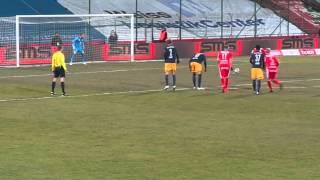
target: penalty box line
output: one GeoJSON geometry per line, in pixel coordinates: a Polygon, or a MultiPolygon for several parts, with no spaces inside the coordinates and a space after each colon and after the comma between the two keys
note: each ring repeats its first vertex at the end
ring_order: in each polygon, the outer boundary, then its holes
{"type": "MultiPolygon", "coordinates": [[[[76,98],[89,97],[100,96],[109,95],[113,95],[132,94],[146,93],[153,92],[160,92],[165,90],[159,89],[153,89],[151,90],[142,90],[132,91],[114,92],[109,92],[90,94],[75,95],[65,96],[50,96],[40,97],[22,98],[4,99],[0,99],[0,102],[7,102],[22,101],[41,100],[49,99],[66,98],[76,98]]],[[[180,91],[189,90],[193,88],[177,88],[176,91],[180,91]]]]}
{"type": "MultiPolygon", "coordinates": [[[[144,71],[155,70],[159,70],[163,69],[163,67],[159,68],[158,67],[156,68],[141,68],[125,69],[107,70],[97,71],[79,72],[69,72],[66,74],[71,75],[77,75],[90,74],[107,73],[127,72],[134,71],[144,71]]],[[[48,74],[39,74],[21,75],[3,76],[0,77],[0,79],[20,78],[40,77],[52,76],[52,75],[52,73],[48,74]]],[[[180,68],[189,68],[189,66],[178,66],[178,70],[180,68]]],[[[210,67],[215,67],[218,65],[207,65],[210,67]]],[[[236,65],[240,65],[238,64],[233,64],[236,65]]]]}
{"type": "MultiPolygon", "coordinates": [[[[291,80],[282,80],[280,81],[284,83],[288,83],[303,82],[309,82],[316,81],[320,81],[320,79],[295,79],[291,80]]],[[[253,84],[247,83],[245,84],[241,84],[231,85],[235,87],[247,86],[251,86],[253,84]]],[[[267,84],[267,82],[263,82],[263,84],[267,84]]],[[[314,87],[318,87],[316,86],[311,86],[314,87]]]]}
{"type": "MultiPolygon", "coordinates": [[[[162,89],[152,89],[150,90],[140,90],[132,91],[112,92],[105,92],[101,93],[85,94],[80,95],[60,96],[52,96],[38,97],[22,98],[4,99],[0,99],[0,102],[13,102],[24,101],[41,100],[63,98],[74,98],[91,97],[98,96],[113,95],[132,94],[140,94],[154,92],[158,92],[165,91],[162,89]]],[[[229,88],[231,90],[237,90],[241,89],[238,87],[243,86],[250,86],[253,84],[240,84],[236,85],[232,85],[234,86],[229,88]]],[[[301,86],[287,86],[289,87],[285,87],[285,89],[305,89],[309,87],[301,86]]],[[[177,88],[176,91],[182,91],[193,90],[193,88],[177,88]]],[[[285,82],[289,83],[292,82],[302,81],[304,80],[288,80],[286,81],[282,81],[285,82]]],[[[306,79],[305,81],[320,81],[320,79],[306,79]]],[[[309,86],[312,88],[320,88],[320,85],[316,85],[314,86],[309,86]]],[[[212,90],[215,88],[204,88],[208,90],[212,90]]],[[[216,86],[219,87],[221,86],[216,86]]]]}

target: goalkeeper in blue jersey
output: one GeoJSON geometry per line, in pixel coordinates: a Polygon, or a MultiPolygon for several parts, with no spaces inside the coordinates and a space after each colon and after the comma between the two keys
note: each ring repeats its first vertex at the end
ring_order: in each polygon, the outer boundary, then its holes
{"type": "Polygon", "coordinates": [[[86,64],[86,58],[84,53],[85,47],[85,40],[84,42],[85,35],[84,33],[80,33],[80,35],[74,38],[72,42],[73,54],[71,58],[70,65],[72,65],[75,58],[78,53],[81,55],[83,65],[84,64],[86,64]]]}

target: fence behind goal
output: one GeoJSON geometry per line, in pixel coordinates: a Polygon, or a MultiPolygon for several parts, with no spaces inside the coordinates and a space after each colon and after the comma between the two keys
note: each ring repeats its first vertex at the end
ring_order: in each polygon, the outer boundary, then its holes
{"type": "MultiPolygon", "coordinates": [[[[14,19],[10,18],[1,21],[1,27],[8,27],[2,29],[5,39],[1,38],[0,57],[0,65],[13,66],[41,64],[46,64],[51,63],[52,49],[52,39],[55,33],[59,32],[62,42],[63,51],[65,55],[67,64],[69,62],[73,53],[72,43],[73,39],[83,33],[84,33],[84,43],[85,41],[84,51],[85,57],[87,61],[107,61],[114,51],[114,48],[109,48],[114,44],[108,42],[110,34],[113,30],[117,33],[118,39],[116,43],[127,47],[127,51],[121,60],[128,61],[134,61],[134,16],[130,14],[113,15],[107,14],[92,14],[90,15],[24,15],[18,16],[14,19]],[[121,27],[117,25],[121,23],[121,27]]],[[[78,62],[81,61],[81,54],[76,54],[74,62],[78,62]]]]}

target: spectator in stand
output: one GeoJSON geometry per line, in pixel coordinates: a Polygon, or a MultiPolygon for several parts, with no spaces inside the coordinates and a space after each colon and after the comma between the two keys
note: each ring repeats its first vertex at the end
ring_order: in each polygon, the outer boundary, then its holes
{"type": "Polygon", "coordinates": [[[160,32],[160,37],[159,38],[160,42],[166,42],[167,38],[168,40],[168,35],[166,29],[167,28],[162,28],[160,32]]]}
{"type": "Polygon", "coordinates": [[[112,30],[108,39],[108,43],[111,44],[117,44],[118,38],[118,37],[117,33],[113,30],[112,30]]]}
{"type": "Polygon", "coordinates": [[[56,32],[51,41],[51,49],[52,53],[56,53],[54,52],[58,51],[58,47],[62,47],[62,40],[59,32],[56,32]]]}

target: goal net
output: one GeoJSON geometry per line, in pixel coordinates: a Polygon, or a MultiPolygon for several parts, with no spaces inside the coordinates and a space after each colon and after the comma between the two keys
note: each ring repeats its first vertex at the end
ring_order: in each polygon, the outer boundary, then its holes
{"type": "Polygon", "coordinates": [[[77,63],[83,61],[88,62],[120,60],[125,61],[134,61],[134,14],[89,14],[87,15],[22,15],[16,16],[15,35],[15,44],[10,44],[15,46],[15,56],[13,59],[11,51],[11,59],[4,60],[3,63],[12,64],[17,66],[24,65],[47,64],[51,63],[51,59],[52,54],[55,50],[55,44],[53,39],[56,34],[61,38],[63,51],[66,59],[66,63],[70,62],[72,56],[74,56],[73,63],[77,63]],[[81,35],[83,33],[83,45],[80,49],[73,46],[75,39],[81,35]],[[111,33],[112,34],[116,35],[116,38],[110,38],[111,33]]]}

